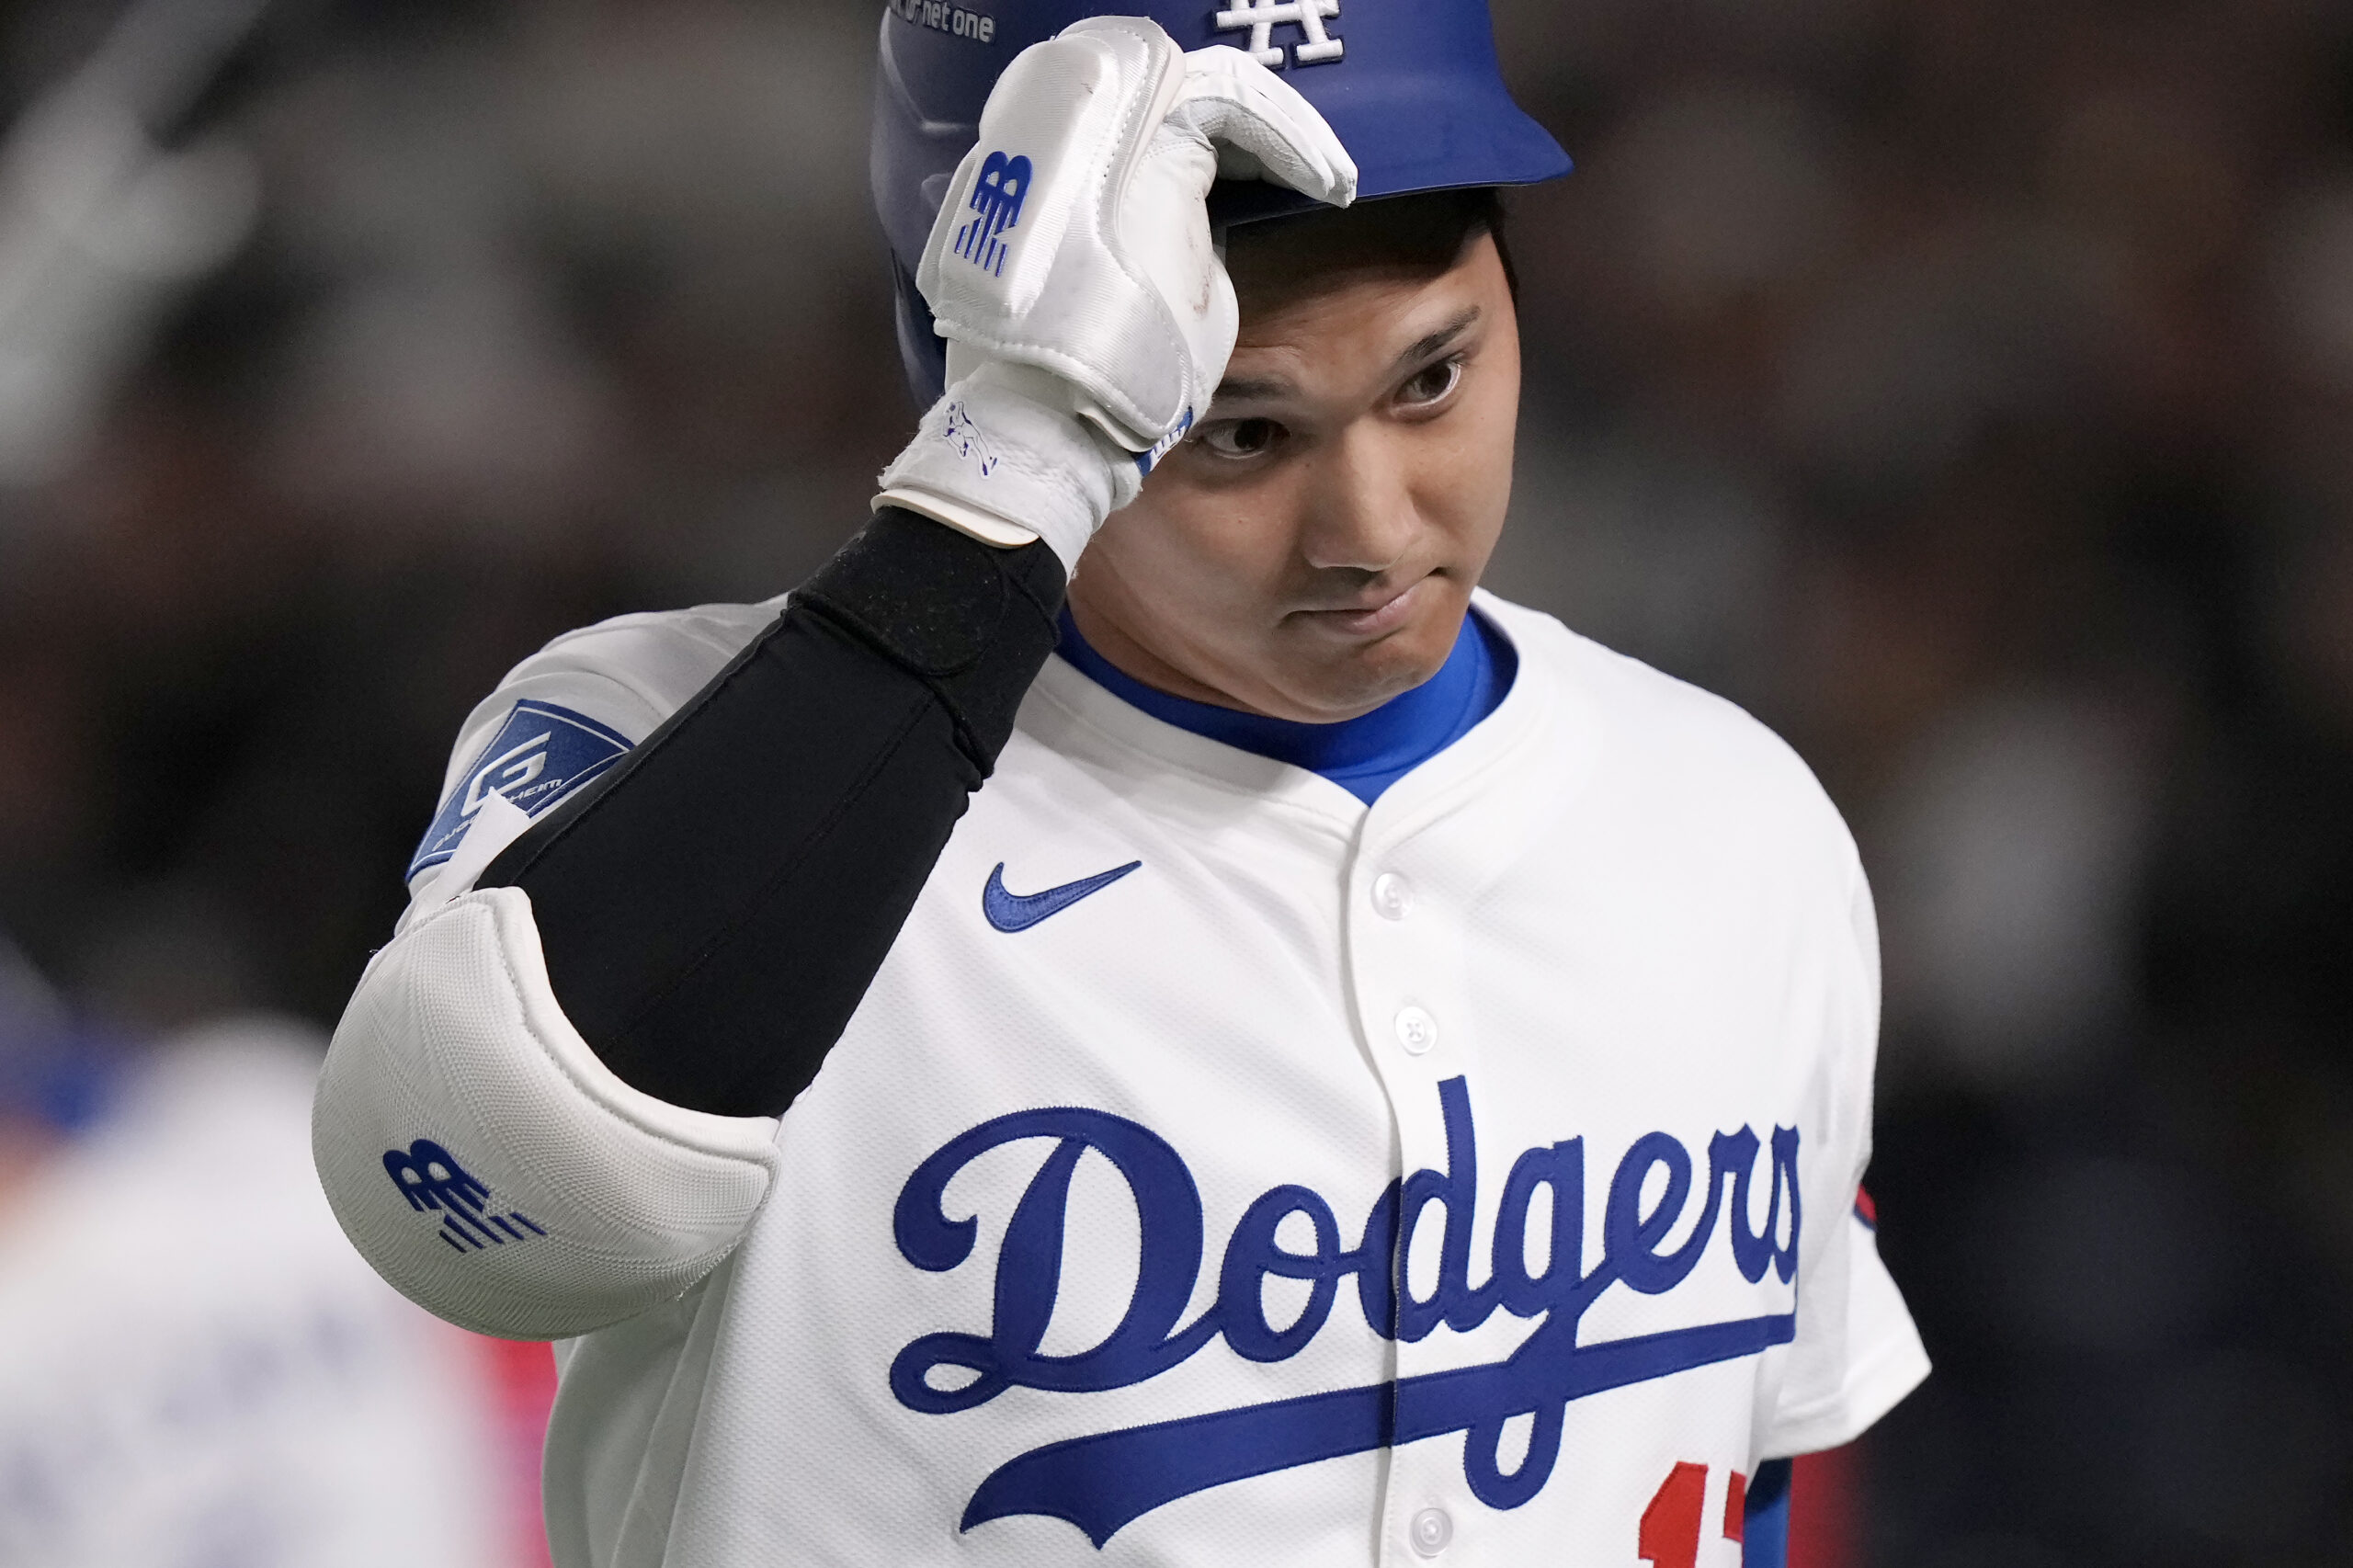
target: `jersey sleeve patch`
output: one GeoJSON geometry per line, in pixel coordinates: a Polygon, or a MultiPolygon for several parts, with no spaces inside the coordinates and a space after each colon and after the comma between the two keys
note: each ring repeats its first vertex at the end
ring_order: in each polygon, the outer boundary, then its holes
{"type": "Polygon", "coordinates": [[[498,731],[469,767],[426,831],[406,872],[407,879],[450,859],[489,795],[499,795],[534,818],[570,791],[607,770],[633,745],[626,736],[584,715],[547,702],[518,700],[498,731]]]}

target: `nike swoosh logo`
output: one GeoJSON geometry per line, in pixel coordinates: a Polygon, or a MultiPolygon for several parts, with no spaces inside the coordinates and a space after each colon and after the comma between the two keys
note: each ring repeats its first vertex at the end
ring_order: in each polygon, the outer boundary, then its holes
{"type": "Polygon", "coordinates": [[[1027,929],[1138,869],[1142,861],[1137,860],[1101,873],[1025,896],[1008,892],[1001,878],[1006,866],[1002,861],[994,869],[983,892],[983,911],[991,925],[1000,932],[1012,933],[1027,929]]]}

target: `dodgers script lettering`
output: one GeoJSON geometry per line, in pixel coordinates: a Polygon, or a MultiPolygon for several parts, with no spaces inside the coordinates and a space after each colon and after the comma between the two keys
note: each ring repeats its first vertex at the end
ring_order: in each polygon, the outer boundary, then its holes
{"type": "Polygon", "coordinates": [[[1274,1471],[1457,1432],[1466,1432],[1465,1478],[1476,1498],[1493,1508],[1517,1508],[1544,1489],[1558,1455],[1567,1403],[1594,1393],[1757,1353],[1795,1337],[1795,1311],[1581,1345],[1579,1321],[1613,1285],[1651,1296],[1672,1291],[1700,1263],[1729,1195],[1728,1247],[1743,1278],[1795,1280],[1800,1225],[1797,1130],[1776,1127],[1769,1139],[1769,1195],[1762,1230],[1749,1229],[1751,1187],[1767,1148],[1750,1128],[1713,1135],[1696,1217],[1693,1156],[1677,1138],[1655,1131],[1635,1141],[1617,1165],[1602,1209],[1601,1258],[1585,1272],[1586,1155],[1582,1138],[1527,1150],[1516,1158],[1503,1182],[1486,1282],[1470,1285],[1470,1243],[1481,1177],[1468,1085],[1461,1076],[1439,1085],[1449,1169],[1417,1171],[1379,1194],[1347,1248],[1331,1203],[1306,1186],[1278,1186],[1257,1198],[1238,1220],[1223,1251],[1215,1301],[1189,1324],[1178,1325],[1203,1264],[1203,1210],[1191,1172],[1173,1146],[1140,1123],[1094,1109],[1057,1107],[1006,1114],[966,1131],[922,1162],[902,1189],[894,1210],[895,1242],[907,1262],[931,1272],[955,1270],[972,1256],[979,1222],[946,1213],[942,1196],[955,1176],[982,1153],[1018,1140],[1054,1141],[1016,1207],[998,1252],[990,1333],[934,1332],[906,1345],[889,1369],[892,1393],[908,1409],[941,1416],[978,1407],[1012,1387],[1076,1394],[1133,1386],[1178,1365],[1218,1337],[1245,1359],[1277,1363],[1300,1353],[1323,1328],[1349,1280],[1368,1324],[1384,1336],[1415,1343],[1441,1326],[1468,1333],[1500,1310],[1541,1322],[1504,1361],[1127,1428],[1049,1445],[1017,1456],[986,1477],[968,1503],[961,1528],[1020,1514],[1064,1518],[1099,1547],[1126,1524],[1176,1497],[1274,1471]],[[1124,1316],[1097,1345],[1074,1356],[1040,1354],[1059,1290],[1070,1180],[1088,1150],[1110,1162],[1133,1197],[1142,1233],[1137,1280],[1124,1316]],[[1402,1262],[1432,1204],[1444,1215],[1437,1290],[1425,1301],[1401,1286],[1402,1262]],[[1309,1282],[1305,1309],[1281,1328],[1266,1318],[1262,1284],[1267,1276],[1309,1282]],[[1528,1228],[1539,1187],[1551,1189],[1549,1245],[1540,1272],[1528,1270],[1528,1228]],[[1533,1418],[1526,1456],[1508,1472],[1499,1462],[1507,1421],[1533,1418]],[[1310,1251],[1285,1248],[1276,1233],[1296,1213],[1313,1233],[1310,1251]],[[1684,1222],[1692,1229],[1672,1250],[1660,1250],[1684,1222]]]}

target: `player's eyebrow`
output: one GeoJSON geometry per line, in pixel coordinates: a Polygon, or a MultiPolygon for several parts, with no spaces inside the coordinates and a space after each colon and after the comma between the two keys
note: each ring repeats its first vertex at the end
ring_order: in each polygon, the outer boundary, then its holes
{"type": "Polygon", "coordinates": [[[1229,376],[1222,381],[1213,396],[1212,403],[1233,401],[1254,401],[1278,398],[1293,390],[1293,383],[1285,377],[1236,377],[1229,376]]]}
{"type": "Polygon", "coordinates": [[[1482,308],[1474,303],[1467,307],[1442,326],[1420,338],[1398,355],[1392,364],[1392,369],[1403,370],[1441,350],[1473,325],[1481,317],[1482,308]]]}
{"type": "MultiPolygon", "coordinates": [[[[1471,304],[1438,328],[1422,336],[1397,355],[1392,363],[1392,372],[1402,371],[1438,352],[1475,324],[1482,313],[1481,306],[1471,304]]],[[[1279,376],[1228,377],[1220,382],[1212,403],[1241,402],[1278,399],[1296,390],[1290,380],[1279,376]]]]}

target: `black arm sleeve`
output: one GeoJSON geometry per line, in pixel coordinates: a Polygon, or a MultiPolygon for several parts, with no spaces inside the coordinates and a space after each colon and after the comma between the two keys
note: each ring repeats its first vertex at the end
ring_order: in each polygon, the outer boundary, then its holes
{"type": "Polygon", "coordinates": [[[682,1108],[730,1115],[779,1114],[814,1075],[882,961],[958,820],[1010,736],[1018,704],[1053,646],[1064,583],[1060,561],[1042,544],[1000,551],[913,514],[888,507],[791,598],[782,615],[692,700],[602,778],[542,818],[491,864],[477,885],[519,887],[529,894],[555,996],[591,1047],[627,1084],[682,1108]]]}

